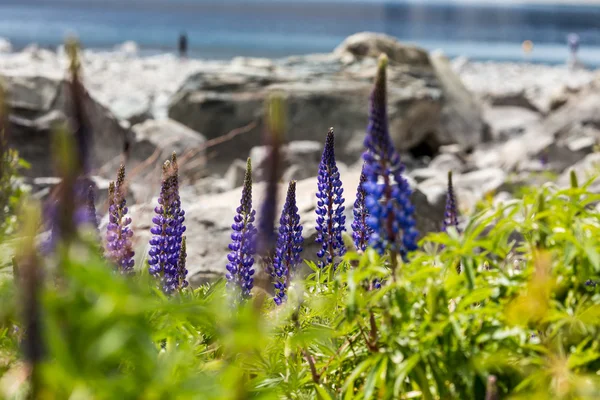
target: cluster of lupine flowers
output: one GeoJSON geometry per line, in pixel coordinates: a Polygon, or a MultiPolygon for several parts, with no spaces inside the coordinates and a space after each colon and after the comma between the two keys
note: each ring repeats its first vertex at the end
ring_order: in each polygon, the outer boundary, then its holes
{"type": "MultiPolygon", "coordinates": [[[[357,190],[352,227],[354,244],[357,251],[365,251],[368,246],[372,246],[382,254],[388,250],[393,258],[400,256],[405,259],[408,253],[416,248],[417,233],[413,217],[414,209],[410,202],[411,190],[403,174],[404,167],[389,135],[386,109],[386,58],[381,58],[375,87],[371,97],[370,119],[365,142],[364,164],[357,190]]],[[[317,179],[316,242],[320,247],[316,255],[319,268],[329,267],[334,269],[347,250],[342,237],[346,221],[342,183],[335,159],[333,128],[327,134],[317,179]]],[[[279,305],[286,299],[286,292],[301,260],[301,254],[303,245],[302,230],[296,202],[296,184],[293,180],[289,185],[285,203],[282,210],[275,248],[271,251],[265,250],[259,256],[273,283],[274,302],[279,305]]],[[[246,298],[250,296],[254,272],[252,268],[256,247],[246,244],[251,235],[245,232],[253,232],[254,213],[250,202],[251,180],[247,177],[242,193],[242,204],[234,220],[227,275],[229,285],[246,298]]],[[[267,185],[263,208],[273,209],[275,205],[274,185],[267,185]]],[[[273,221],[264,221],[266,227],[273,221]]]]}
{"type": "MultiPolygon", "coordinates": [[[[374,89],[371,95],[369,121],[365,141],[364,161],[353,209],[352,236],[355,250],[362,253],[370,246],[381,254],[388,253],[393,274],[399,259],[406,260],[409,252],[417,248],[416,240],[418,235],[415,225],[410,186],[403,175],[404,167],[389,135],[386,105],[386,70],[387,60],[384,56],[380,61],[374,89]]],[[[240,203],[233,219],[230,250],[225,263],[227,286],[235,302],[245,301],[252,296],[255,273],[255,260],[259,262],[271,281],[274,302],[279,305],[286,301],[288,288],[301,263],[304,240],[296,198],[296,181],[290,181],[277,230],[274,222],[278,184],[279,138],[275,133],[269,142],[269,174],[261,208],[261,219],[256,227],[256,213],[252,204],[252,170],[249,158],[240,203]]],[[[188,287],[186,264],[185,213],[181,206],[177,157],[174,152],[172,158],[163,164],[161,189],[153,216],[147,263],[149,273],[154,276],[164,293],[170,294],[188,287]]],[[[346,226],[343,187],[336,161],[334,147],[335,137],[333,127],[327,133],[317,178],[315,219],[318,267],[336,269],[347,249],[343,237],[346,226]]],[[[133,233],[127,207],[125,169],[123,165],[119,169],[116,181],[110,183],[108,200],[109,206],[105,238],[105,258],[113,264],[116,271],[122,274],[134,273],[133,233]]],[[[458,227],[458,215],[451,177],[449,173],[447,203],[443,226],[444,231],[450,226],[458,227]]],[[[86,221],[92,223],[98,233],[98,222],[94,205],[93,187],[88,185],[86,201],[82,204],[86,221]]],[[[88,161],[81,161],[82,177],[76,177],[73,188],[79,188],[86,179],[88,161]]],[[[85,134],[80,134],[79,147],[86,147],[90,143],[85,134]]],[[[375,288],[381,284],[375,279],[375,288]]]]}

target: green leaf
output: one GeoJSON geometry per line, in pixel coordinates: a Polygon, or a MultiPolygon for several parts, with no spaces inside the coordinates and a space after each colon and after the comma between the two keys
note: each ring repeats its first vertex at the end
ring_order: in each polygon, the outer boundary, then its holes
{"type": "Polygon", "coordinates": [[[317,398],[323,400],[332,400],[334,399],[326,389],[320,384],[314,386],[317,393],[317,398]]]}
{"type": "Polygon", "coordinates": [[[396,370],[397,376],[394,385],[394,397],[397,398],[401,395],[400,391],[403,383],[406,378],[411,372],[414,367],[419,363],[420,359],[420,355],[417,353],[404,360],[403,360],[401,364],[397,366],[396,370]]]}

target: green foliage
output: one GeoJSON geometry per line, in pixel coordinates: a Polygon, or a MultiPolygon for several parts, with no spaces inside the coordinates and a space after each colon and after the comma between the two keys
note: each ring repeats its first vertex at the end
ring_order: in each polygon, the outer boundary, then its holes
{"type": "MultiPolygon", "coordinates": [[[[464,231],[432,234],[422,240],[420,249],[390,277],[387,258],[368,250],[365,254],[349,253],[339,268],[321,270],[309,262],[310,275],[291,284],[287,303],[277,308],[266,294],[257,291],[252,301],[236,308],[229,302],[222,281],[166,298],[144,274],[131,279],[117,274],[81,242],[62,255],[59,272],[47,275],[42,295],[44,358],[40,366],[40,398],[199,399],[374,399],[485,399],[487,377],[495,375],[500,398],[591,399],[600,392],[600,285],[589,285],[589,280],[600,281],[600,195],[588,193],[585,184],[563,190],[548,186],[525,193],[523,198],[483,210],[471,218],[464,231]],[[372,289],[374,277],[383,281],[382,289],[372,289]]],[[[18,398],[28,391],[26,367],[20,360],[19,341],[26,333],[20,328],[14,284],[10,281],[0,283],[0,370],[4,375],[0,383],[4,398],[18,398]]]]}

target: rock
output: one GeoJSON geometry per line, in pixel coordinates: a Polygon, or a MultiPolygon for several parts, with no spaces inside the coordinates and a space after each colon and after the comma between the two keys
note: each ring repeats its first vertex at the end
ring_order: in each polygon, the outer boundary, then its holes
{"type": "MultiPolygon", "coordinates": [[[[325,135],[323,135],[323,141],[321,142],[303,140],[305,141],[297,141],[291,142],[285,146],[285,159],[292,165],[312,166],[317,165],[317,169],[320,162],[323,151],[325,139],[325,135]]],[[[316,170],[311,176],[316,176],[316,170]]]]}
{"type": "Polygon", "coordinates": [[[453,154],[440,154],[433,159],[429,164],[428,168],[429,168],[442,173],[443,174],[452,171],[456,174],[460,174],[464,169],[464,163],[460,158],[453,154]]]}
{"type": "MultiPolygon", "coordinates": [[[[281,147],[282,159],[282,163],[281,167],[285,173],[281,174],[285,181],[293,179],[298,180],[304,179],[317,175],[319,165],[324,144],[312,141],[293,141],[281,147]]],[[[263,181],[266,177],[266,169],[269,166],[265,164],[268,154],[268,146],[256,146],[251,149],[249,156],[252,160],[254,181],[258,182],[263,181]]]]}
{"type": "Polygon", "coordinates": [[[426,51],[418,47],[401,43],[396,38],[384,34],[369,32],[361,32],[348,37],[334,50],[333,54],[338,57],[351,57],[354,59],[359,59],[367,57],[376,58],[384,52],[392,63],[404,64],[418,66],[429,64],[428,55],[426,51]]]}
{"type": "Polygon", "coordinates": [[[0,54],[5,53],[11,53],[13,49],[11,44],[10,41],[5,38],[0,37],[0,54]]]}
{"type": "Polygon", "coordinates": [[[23,49],[21,53],[29,55],[32,60],[37,61],[52,61],[56,59],[56,54],[50,50],[41,48],[36,44],[30,44],[23,49]]]}
{"type": "Polygon", "coordinates": [[[439,178],[444,172],[430,167],[426,168],[418,168],[410,171],[408,175],[418,183],[426,181],[433,178],[439,178]]]}
{"type": "Polygon", "coordinates": [[[111,108],[114,112],[115,115],[119,120],[128,122],[130,126],[139,124],[153,118],[152,111],[152,99],[142,95],[139,96],[121,97],[115,100],[111,104],[111,108]]]}
{"type": "MultiPolygon", "coordinates": [[[[241,187],[223,193],[189,197],[182,193],[182,206],[186,212],[186,231],[188,246],[188,264],[191,283],[196,285],[223,275],[230,241],[231,224],[241,197],[241,187]]],[[[297,182],[297,203],[304,228],[305,243],[303,257],[314,260],[318,248],[314,241],[315,233],[316,177],[297,182]]],[[[416,208],[416,217],[417,227],[422,234],[440,229],[444,211],[444,204],[430,204],[425,195],[416,189],[413,195],[413,202],[416,208]]],[[[136,254],[142,256],[147,250],[153,205],[155,200],[146,205],[131,207],[135,235],[136,254]]],[[[360,170],[344,170],[342,177],[346,196],[347,229],[350,229],[352,218],[352,207],[360,170]]],[[[256,183],[253,190],[253,203],[255,210],[260,207],[265,183],[256,183]]],[[[279,205],[282,206],[287,185],[281,184],[279,188],[279,205]]]]}
{"type": "Polygon", "coordinates": [[[538,126],[542,123],[540,114],[529,109],[525,108],[509,106],[499,106],[497,107],[488,107],[484,108],[483,117],[486,122],[490,127],[492,141],[504,141],[516,136],[523,134],[532,126],[538,126]]]}
{"type": "Polygon", "coordinates": [[[541,111],[532,103],[524,92],[525,91],[516,91],[518,92],[513,92],[491,93],[488,98],[490,105],[495,106],[513,107],[524,108],[536,112],[541,111]]]}
{"type": "Polygon", "coordinates": [[[42,177],[47,176],[53,172],[54,161],[49,150],[53,147],[52,136],[54,129],[64,125],[67,121],[65,115],[61,112],[56,110],[50,111],[40,117],[33,119],[22,118],[15,115],[9,115],[9,120],[8,141],[10,145],[19,151],[19,155],[30,164],[30,168],[22,170],[23,174],[28,177],[42,177]]]}
{"type": "Polygon", "coordinates": [[[144,163],[144,170],[138,172],[144,174],[160,174],[160,167],[165,160],[169,159],[174,151],[178,156],[180,176],[184,179],[194,180],[206,175],[206,156],[204,146],[206,140],[203,135],[173,120],[167,119],[165,120],[150,120],[134,126],[135,140],[130,152],[132,164],[144,163]],[[147,160],[152,160],[148,164],[147,160]]]}
{"type": "Polygon", "coordinates": [[[489,192],[496,191],[506,180],[506,174],[502,169],[494,168],[489,168],[475,171],[460,175],[457,175],[454,179],[457,188],[465,189],[469,189],[473,192],[483,195],[489,192]]]}
{"type": "MultiPolygon", "coordinates": [[[[453,176],[453,182],[458,205],[461,213],[468,214],[473,212],[478,201],[482,200],[486,195],[500,189],[505,182],[507,177],[505,173],[500,169],[492,168],[488,168],[460,175],[453,176]]],[[[433,204],[439,207],[445,207],[445,201],[447,189],[447,174],[439,174],[434,177],[421,182],[417,186],[427,197],[429,204],[433,204]]]]}
{"type": "Polygon", "coordinates": [[[6,86],[8,104],[12,113],[16,113],[20,116],[27,117],[38,116],[49,111],[61,107],[57,104],[62,82],[42,76],[25,77],[19,76],[14,77],[10,76],[3,79],[6,86]]]}
{"type": "MultiPolygon", "coordinates": [[[[13,145],[31,165],[31,169],[24,171],[29,176],[48,176],[52,163],[50,158],[51,136],[53,130],[56,126],[64,123],[71,114],[70,93],[67,82],[39,76],[28,77],[10,76],[6,80],[10,111],[10,126],[13,131],[9,135],[9,144],[13,145]]],[[[131,142],[131,135],[129,131],[121,126],[119,122],[110,112],[87,93],[84,93],[84,108],[92,129],[92,168],[97,169],[100,175],[105,174],[112,175],[127,144],[131,142]]]]}
{"type": "Polygon", "coordinates": [[[246,162],[238,159],[233,161],[226,173],[224,178],[227,182],[227,188],[231,189],[243,186],[245,177],[246,166],[246,162]]]}
{"type": "Polygon", "coordinates": [[[597,89],[592,88],[589,90],[585,91],[574,97],[559,109],[551,114],[544,122],[544,129],[549,135],[558,136],[579,124],[600,127],[600,115],[597,111],[600,106],[600,94],[597,89]]]}
{"type": "MultiPolygon", "coordinates": [[[[238,69],[236,65],[217,73],[201,71],[190,76],[173,97],[169,109],[170,117],[206,135],[209,140],[231,132],[240,133],[212,149],[218,155],[211,168],[221,167],[223,173],[234,159],[244,157],[256,143],[260,143],[263,133],[264,102],[271,93],[277,92],[285,99],[287,114],[286,142],[306,140],[322,143],[325,134],[332,125],[336,131],[337,159],[347,163],[353,163],[363,150],[361,145],[368,121],[369,97],[377,68],[375,60],[368,58],[346,65],[331,55],[292,57],[267,66],[253,66],[247,69],[238,69]]],[[[457,143],[464,147],[471,147],[481,142],[484,125],[477,105],[448,65],[448,60],[437,58],[433,66],[429,63],[418,68],[405,64],[392,63],[388,68],[388,112],[390,133],[397,148],[402,151],[410,151],[416,156],[434,156],[441,145],[457,143]]]]}
{"type": "Polygon", "coordinates": [[[435,52],[431,54],[430,59],[437,78],[443,91],[444,101],[440,123],[444,128],[437,139],[440,144],[456,143],[465,148],[470,148],[482,141],[482,134],[484,127],[484,123],[482,117],[482,111],[480,105],[473,96],[466,88],[457,74],[453,71],[449,60],[441,53],[435,52]]]}
{"type": "Polygon", "coordinates": [[[137,54],[139,51],[139,47],[136,42],[132,41],[127,41],[115,47],[115,50],[124,54],[132,56],[137,54]]]}

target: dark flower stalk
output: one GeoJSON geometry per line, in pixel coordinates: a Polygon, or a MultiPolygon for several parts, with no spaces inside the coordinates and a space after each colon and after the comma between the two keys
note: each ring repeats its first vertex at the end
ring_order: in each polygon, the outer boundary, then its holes
{"type": "Polygon", "coordinates": [[[279,306],[286,298],[286,292],[297,265],[301,262],[300,255],[303,246],[302,227],[300,224],[300,218],[296,204],[296,182],[292,180],[289,184],[286,200],[281,214],[279,232],[275,254],[273,261],[272,277],[275,290],[274,302],[279,306]]]}
{"type": "Polygon", "coordinates": [[[254,256],[256,252],[256,236],[257,230],[254,225],[256,211],[252,209],[252,175],[251,160],[248,158],[240,206],[236,209],[236,213],[232,227],[233,232],[231,235],[232,242],[229,246],[230,252],[228,256],[227,272],[226,277],[228,281],[227,285],[233,294],[236,301],[250,298],[254,280],[254,256]]]}
{"type": "Polygon", "coordinates": [[[45,208],[45,224],[51,231],[51,237],[43,244],[44,252],[49,253],[54,251],[56,244],[60,241],[68,242],[75,238],[79,228],[94,222],[90,220],[87,205],[88,188],[92,184],[89,175],[91,166],[90,153],[92,138],[92,132],[91,125],[85,111],[85,99],[86,92],[80,78],[79,46],[75,40],[70,40],[66,46],[70,58],[69,69],[71,77],[68,87],[70,98],[70,125],[72,133],[60,131],[55,134],[53,154],[57,169],[57,174],[62,179],[45,208]]]}
{"type": "Polygon", "coordinates": [[[447,191],[445,211],[442,230],[445,232],[448,227],[454,227],[458,232],[458,213],[457,204],[452,181],[452,173],[450,170],[448,173],[448,186],[447,191]]]}
{"type": "Polygon", "coordinates": [[[154,225],[151,229],[153,236],[150,241],[149,257],[148,261],[150,274],[160,279],[163,291],[168,294],[172,293],[176,290],[181,289],[181,285],[185,278],[179,275],[186,268],[180,269],[179,264],[183,235],[185,231],[184,220],[184,211],[182,210],[178,190],[178,168],[175,153],[171,161],[164,162],[161,189],[158,201],[158,206],[154,208],[156,214],[152,220],[154,225]]]}
{"type": "Polygon", "coordinates": [[[92,137],[90,124],[85,111],[85,101],[86,91],[81,81],[81,64],[79,56],[79,43],[74,39],[70,39],[67,43],[66,48],[70,61],[69,68],[71,76],[71,80],[69,84],[69,90],[71,99],[72,113],[72,124],[78,151],[77,155],[78,159],[77,167],[85,175],[89,174],[91,166],[90,153],[92,137]]]}
{"type": "Polygon", "coordinates": [[[365,204],[366,194],[363,186],[366,181],[366,178],[363,165],[358,185],[356,198],[353,210],[354,219],[351,226],[353,231],[353,240],[357,251],[365,251],[369,241],[372,231],[367,223],[368,215],[368,211],[365,204]]]}
{"type": "Polygon", "coordinates": [[[381,56],[374,89],[371,96],[371,104],[366,138],[365,143],[366,150],[363,155],[365,161],[364,170],[366,181],[363,185],[366,195],[365,201],[369,216],[367,221],[369,227],[373,230],[369,243],[374,248],[382,255],[388,249],[391,253],[392,272],[395,277],[396,259],[398,254],[405,258],[408,252],[416,249],[417,233],[413,216],[414,210],[410,200],[411,190],[406,180],[403,176],[404,167],[389,135],[386,105],[386,77],[387,57],[381,56]]]}
{"type": "Polygon", "coordinates": [[[345,223],[343,190],[339,172],[336,164],[334,148],[334,136],[333,127],[328,132],[324,149],[319,167],[318,177],[317,204],[316,212],[317,232],[316,243],[321,244],[321,248],[316,255],[320,259],[318,264],[320,268],[333,264],[336,258],[344,255],[346,251],[341,232],[345,231],[345,223]]]}
{"type": "Polygon", "coordinates": [[[86,205],[87,209],[87,217],[90,224],[94,230],[96,234],[99,234],[98,217],[96,210],[95,203],[94,186],[90,185],[87,192],[87,201],[86,205]]]}
{"type": "Polygon", "coordinates": [[[17,282],[19,287],[22,327],[24,331],[24,335],[21,345],[24,359],[29,375],[30,387],[29,398],[34,399],[40,398],[41,386],[43,382],[41,375],[41,364],[46,354],[46,340],[44,326],[42,317],[44,312],[43,307],[42,295],[44,280],[43,267],[36,248],[36,240],[40,220],[39,209],[34,204],[25,203],[21,217],[22,224],[19,239],[19,244],[16,248],[15,264],[18,277],[17,282]]]}
{"type": "Polygon", "coordinates": [[[187,249],[186,242],[186,237],[183,235],[182,239],[180,251],[177,268],[178,286],[179,290],[186,288],[189,284],[186,279],[188,271],[186,268],[187,249]]]}
{"type": "Polygon", "coordinates": [[[131,222],[131,218],[127,216],[128,210],[126,203],[125,192],[125,167],[121,165],[118,172],[116,184],[111,183],[109,187],[109,222],[107,226],[106,245],[106,258],[112,262],[121,274],[129,274],[133,272],[134,262],[134,252],[132,246],[132,240],[133,232],[130,226],[131,222]]]}
{"type": "Polygon", "coordinates": [[[258,251],[264,262],[268,264],[274,248],[276,236],[275,231],[275,212],[277,200],[278,182],[279,184],[281,157],[280,150],[284,129],[284,120],[283,101],[279,96],[273,96],[267,104],[267,113],[266,118],[268,127],[266,132],[265,143],[269,148],[269,153],[265,162],[265,170],[267,171],[265,192],[262,204],[260,210],[260,217],[258,223],[258,235],[257,239],[258,251]]]}

